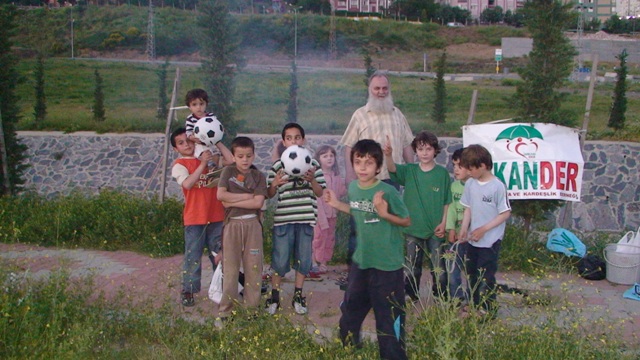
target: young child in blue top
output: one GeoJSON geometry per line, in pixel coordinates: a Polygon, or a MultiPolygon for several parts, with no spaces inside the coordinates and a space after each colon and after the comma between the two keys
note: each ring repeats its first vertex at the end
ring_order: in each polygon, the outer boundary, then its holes
{"type": "Polygon", "coordinates": [[[445,262],[443,255],[446,249],[446,245],[444,241],[447,209],[451,201],[450,185],[451,181],[448,171],[442,166],[436,164],[435,158],[440,151],[439,142],[435,135],[426,131],[420,131],[410,145],[418,157],[418,163],[402,164],[395,164],[391,156],[392,150],[389,140],[385,146],[384,151],[387,165],[392,181],[404,186],[403,198],[412,218],[412,225],[403,230],[407,242],[405,292],[413,301],[417,301],[419,297],[419,285],[421,280],[423,260],[426,251],[430,254],[430,266],[432,278],[432,289],[434,296],[447,296],[447,278],[445,262]]]}
{"type": "MultiPolygon", "coordinates": [[[[322,170],[318,162],[313,158],[312,167],[303,177],[290,177],[285,174],[281,160],[277,159],[267,174],[267,193],[270,198],[277,195],[277,205],[274,215],[272,265],[274,272],[271,278],[272,282],[272,296],[266,302],[267,313],[275,314],[280,305],[280,285],[282,277],[290,271],[290,261],[293,256],[293,267],[296,271],[295,278],[295,286],[292,304],[296,313],[302,315],[308,313],[306,298],[302,296],[302,289],[305,279],[312,267],[312,244],[315,224],[317,217],[317,197],[322,195],[326,186],[322,170]]],[[[305,137],[304,129],[298,123],[287,123],[282,130],[283,144],[287,147],[294,145],[303,145],[305,137]]]]}
{"type": "Polygon", "coordinates": [[[352,149],[350,158],[357,180],[350,183],[348,187],[348,204],[339,201],[335,193],[330,189],[325,190],[324,200],[328,205],[353,216],[356,227],[357,243],[347,281],[347,286],[341,308],[342,315],[339,323],[341,339],[344,345],[359,345],[361,326],[372,307],[375,315],[380,357],[384,359],[407,359],[404,340],[405,302],[403,277],[404,253],[404,241],[401,229],[412,224],[409,214],[396,188],[375,178],[382,166],[383,155],[381,146],[374,140],[359,140],[352,149]]]}
{"type": "Polygon", "coordinates": [[[480,307],[480,312],[493,316],[497,310],[496,299],[496,280],[495,275],[498,268],[498,258],[501,242],[504,235],[506,220],[510,217],[511,211],[510,205],[507,197],[506,186],[491,172],[493,164],[491,155],[487,149],[480,145],[471,145],[463,150],[460,161],[460,166],[468,170],[471,178],[465,184],[464,191],[460,202],[465,208],[459,239],[468,240],[466,269],[469,276],[469,285],[472,295],[473,306],[480,307]]]}
{"type": "Polygon", "coordinates": [[[452,297],[458,299],[460,305],[467,299],[467,292],[462,283],[462,272],[465,266],[464,260],[468,243],[460,241],[457,236],[460,230],[463,218],[465,208],[459,203],[464,190],[464,185],[470,176],[468,170],[460,167],[460,159],[463,149],[461,148],[454,151],[452,155],[453,168],[453,172],[455,180],[451,185],[452,202],[448,208],[446,224],[446,230],[448,234],[448,239],[450,247],[448,252],[451,257],[447,261],[447,271],[449,278],[449,292],[452,297]]]}

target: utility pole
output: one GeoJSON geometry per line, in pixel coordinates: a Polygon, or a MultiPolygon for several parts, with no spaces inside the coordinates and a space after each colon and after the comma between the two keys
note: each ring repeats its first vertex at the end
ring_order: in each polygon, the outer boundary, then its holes
{"type": "Polygon", "coordinates": [[[149,12],[148,16],[147,35],[147,46],[146,51],[148,60],[153,61],[156,59],[155,44],[154,14],[153,2],[150,0],[149,3],[149,12]]]}
{"type": "Polygon", "coordinates": [[[336,31],[335,18],[335,6],[333,2],[337,0],[330,0],[331,12],[330,22],[329,45],[329,51],[330,59],[335,60],[337,57],[336,31]]]}
{"type": "Polygon", "coordinates": [[[71,58],[74,59],[74,20],[72,14],[72,7],[70,7],[70,27],[71,47],[71,58]]]}

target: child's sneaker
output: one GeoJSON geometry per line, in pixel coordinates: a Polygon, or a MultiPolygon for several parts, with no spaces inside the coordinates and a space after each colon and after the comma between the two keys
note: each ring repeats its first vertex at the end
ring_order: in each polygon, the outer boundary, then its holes
{"type": "Polygon", "coordinates": [[[311,271],[306,275],[305,280],[312,281],[322,281],[323,279],[321,275],[316,272],[312,271],[311,271]]]}
{"type": "Polygon", "coordinates": [[[323,275],[327,273],[327,268],[322,266],[313,266],[310,272],[311,272],[315,273],[319,275],[323,275]]]}
{"type": "Polygon", "coordinates": [[[271,315],[275,315],[275,314],[280,307],[280,303],[278,302],[274,302],[273,299],[270,298],[266,300],[265,308],[267,312],[271,315]]]}
{"type": "Polygon", "coordinates": [[[195,300],[192,293],[186,292],[182,292],[181,295],[181,301],[183,306],[187,307],[191,307],[195,305],[195,300]]]}
{"type": "Polygon", "coordinates": [[[292,305],[294,309],[297,314],[302,315],[307,314],[308,310],[306,303],[306,298],[299,295],[295,295],[292,301],[292,305]]]}

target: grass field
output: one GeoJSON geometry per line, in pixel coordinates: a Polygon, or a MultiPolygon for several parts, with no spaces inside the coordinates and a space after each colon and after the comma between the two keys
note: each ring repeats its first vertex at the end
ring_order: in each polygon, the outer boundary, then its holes
{"type": "MultiPolygon", "coordinates": [[[[22,110],[22,118],[18,125],[18,130],[43,130],[115,132],[164,132],[165,120],[156,118],[158,85],[157,66],[144,64],[62,59],[48,59],[46,66],[47,119],[41,123],[35,123],[33,113],[34,85],[33,72],[35,61],[25,60],[18,65],[24,80],[18,87],[19,105],[22,110]],[[104,82],[106,121],[98,124],[92,119],[92,110],[95,68],[99,70],[104,82]]],[[[395,103],[406,115],[414,132],[427,128],[440,136],[461,136],[460,126],[466,123],[473,89],[479,89],[479,95],[475,122],[479,123],[516,116],[510,99],[515,90],[514,80],[447,83],[448,112],[446,124],[435,124],[430,115],[433,98],[433,80],[412,76],[404,77],[392,76],[392,89],[395,103]]],[[[366,91],[362,75],[327,72],[302,72],[298,73],[299,93],[299,121],[311,134],[342,134],[354,110],[364,104],[366,91]]],[[[285,121],[290,74],[280,72],[253,72],[245,71],[238,74],[235,100],[236,120],[240,122],[240,131],[250,133],[278,133],[285,121]]],[[[627,119],[628,130],[617,134],[608,131],[606,124],[610,107],[613,84],[602,84],[597,86],[593,102],[589,132],[590,138],[640,141],[640,103],[637,99],[640,85],[633,83],[629,85],[627,119]]],[[[563,91],[567,94],[566,109],[573,113],[577,125],[582,123],[588,84],[569,83],[563,91]]],[[[203,86],[197,67],[185,67],[181,69],[182,76],[177,105],[182,105],[184,94],[191,88],[203,86]]],[[[167,88],[172,89],[175,67],[169,66],[167,88]]],[[[181,124],[189,111],[179,110],[177,123],[181,124]]]]}

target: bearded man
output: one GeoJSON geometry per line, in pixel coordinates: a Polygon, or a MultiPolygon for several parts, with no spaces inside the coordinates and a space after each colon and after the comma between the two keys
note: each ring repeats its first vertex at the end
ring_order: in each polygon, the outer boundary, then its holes
{"type": "MultiPolygon", "coordinates": [[[[347,189],[350,182],[356,178],[354,170],[350,160],[352,147],[361,139],[371,139],[377,142],[382,146],[389,140],[393,150],[392,156],[395,163],[400,164],[414,162],[414,153],[411,147],[411,143],[414,138],[406,118],[399,109],[394,106],[388,78],[384,74],[376,72],[369,79],[369,95],[367,104],[355,111],[346,130],[340,142],[344,147],[345,171],[345,180],[347,189]]],[[[351,216],[350,221],[351,232],[348,241],[347,264],[351,265],[351,260],[356,247],[356,237],[354,220],[351,216]]],[[[383,163],[377,178],[399,188],[399,185],[391,181],[386,163],[383,163]]],[[[346,286],[346,278],[342,277],[337,281],[341,288],[346,286]]]]}
{"type": "MultiPolygon", "coordinates": [[[[369,79],[369,95],[367,104],[355,111],[346,130],[340,142],[344,147],[345,170],[346,174],[345,179],[347,187],[350,182],[356,178],[350,159],[351,149],[356,142],[363,139],[371,139],[383,146],[389,138],[393,151],[393,159],[396,164],[400,164],[413,162],[414,156],[411,144],[414,138],[406,118],[399,109],[394,106],[389,81],[386,75],[376,72],[369,79]]],[[[388,182],[390,177],[386,163],[384,163],[377,178],[388,182]]]]}

